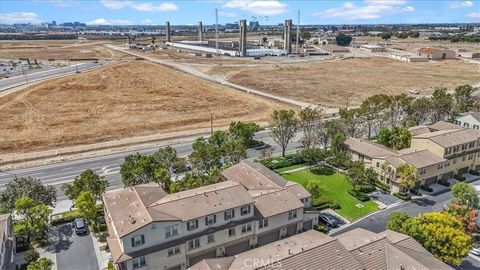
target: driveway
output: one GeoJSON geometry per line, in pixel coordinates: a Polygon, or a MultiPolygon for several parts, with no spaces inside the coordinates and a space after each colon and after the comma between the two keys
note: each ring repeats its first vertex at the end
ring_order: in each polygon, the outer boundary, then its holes
{"type": "Polygon", "coordinates": [[[70,224],[65,224],[57,227],[58,239],[55,246],[56,258],[56,265],[57,269],[80,270],[99,270],[91,234],[84,236],[77,236],[73,231],[70,224]]]}
{"type": "Polygon", "coordinates": [[[389,193],[382,190],[380,190],[370,194],[369,197],[373,200],[377,201],[385,205],[386,206],[392,205],[393,204],[402,202],[402,200],[394,196],[389,193]]]}

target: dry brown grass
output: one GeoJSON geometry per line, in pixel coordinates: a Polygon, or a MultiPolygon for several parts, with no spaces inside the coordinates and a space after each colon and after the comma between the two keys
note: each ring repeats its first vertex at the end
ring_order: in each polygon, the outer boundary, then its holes
{"type": "Polygon", "coordinates": [[[459,60],[453,60],[431,63],[405,63],[385,58],[364,59],[350,59],[300,64],[284,65],[274,65],[266,67],[248,68],[214,68],[211,72],[220,74],[225,72],[229,74],[230,81],[248,87],[295,99],[323,105],[329,107],[345,106],[348,95],[350,105],[356,105],[369,96],[375,94],[391,94],[406,93],[413,88],[420,90],[422,94],[431,94],[432,88],[442,86],[452,89],[459,84],[480,82],[479,66],[465,63],[459,60]]]}
{"type": "Polygon", "coordinates": [[[81,42],[77,40],[40,40],[38,41],[4,41],[0,42],[0,59],[11,59],[26,58],[42,60],[54,59],[59,60],[85,58],[110,59],[116,59],[127,56],[120,52],[111,50],[103,46],[104,41],[97,42],[85,41],[81,42]]]}
{"type": "Polygon", "coordinates": [[[210,114],[214,113],[214,126],[228,125],[232,120],[253,121],[267,120],[273,109],[278,109],[286,106],[249,95],[178,72],[165,67],[142,61],[126,61],[97,70],[40,83],[26,89],[11,94],[0,99],[0,117],[2,124],[0,131],[0,153],[22,152],[105,141],[114,139],[209,127],[210,114]]]}

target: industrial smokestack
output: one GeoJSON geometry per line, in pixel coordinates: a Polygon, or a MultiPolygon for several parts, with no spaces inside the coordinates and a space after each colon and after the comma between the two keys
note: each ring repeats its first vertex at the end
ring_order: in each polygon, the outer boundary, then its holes
{"type": "Polygon", "coordinates": [[[166,42],[171,42],[170,29],[170,23],[168,20],[166,23],[166,28],[165,32],[166,36],[166,42]]]}
{"type": "Polygon", "coordinates": [[[291,41],[292,20],[285,20],[284,29],[284,50],[289,54],[292,52],[291,41]]]}
{"type": "Polygon", "coordinates": [[[240,40],[239,41],[239,48],[240,56],[242,57],[246,56],[247,52],[247,27],[246,20],[240,20],[239,25],[240,40]]]}
{"type": "Polygon", "coordinates": [[[199,41],[203,41],[203,26],[202,21],[199,21],[198,24],[198,35],[199,41]]]}

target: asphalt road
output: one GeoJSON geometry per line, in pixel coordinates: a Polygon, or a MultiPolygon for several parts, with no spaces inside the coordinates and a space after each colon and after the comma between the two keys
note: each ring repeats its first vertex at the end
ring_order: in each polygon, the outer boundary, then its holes
{"type": "Polygon", "coordinates": [[[81,270],[98,270],[98,265],[94,249],[93,240],[91,234],[83,236],[77,236],[73,231],[70,224],[65,224],[56,228],[58,231],[58,240],[55,245],[56,261],[56,269],[81,270]]]}
{"type": "Polygon", "coordinates": [[[29,82],[41,80],[57,76],[63,75],[74,72],[78,70],[79,71],[85,70],[93,68],[109,63],[110,62],[101,60],[96,63],[94,61],[90,62],[76,64],[69,67],[59,68],[30,73],[26,76],[22,75],[8,78],[0,79],[0,91],[8,89],[12,87],[21,85],[29,82]]]}
{"type": "MultiPolygon", "coordinates": [[[[15,175],[19,177],[25,177],[29,176],[40,180],[45,184],[59,186],[64,183],[70,182],[83,171],[87,169],[91,169],[103,176],[110,182],[109,190],[122,188],[123,186],[119,172],[125,156],[138,152],[144,154],[151,154],[158,150],[158,147],[146,149],[119,153],[71,161],[57,163],[41,166],[0,172],[0,187],[2,187],[14,178],[15,175]]],[[[264,141],[274,147],[274,155],[280,155],[280,148],[271,138],[268,131],[261,131],[256,134],[256,139],[264,141]]],[[[176,149],[178,156],[184,156],[190,154],[193,150],[190,142],[170,145],[176,149]]],[[[287,151],[295,151],[300,144],[298,136],[289,146],[287,151]]],[[[248,158],[254,158],[259,157],[260,151],[249,149],[247,152],[248,158]]],[[[67,199],[60,190],[57,200],[67,199]]]]}

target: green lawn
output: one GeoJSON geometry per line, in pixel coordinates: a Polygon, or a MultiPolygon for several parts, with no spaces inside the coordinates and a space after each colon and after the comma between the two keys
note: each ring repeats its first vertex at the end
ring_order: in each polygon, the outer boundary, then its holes
{"type": "Polygon", "coordinates": [[[350,221],[356,220],[368,214],[379,210],[378,205],[372,201],[362,202],[347,193],[352,187],[346,176],[342,174],[333,171],[327,168],[317,168],[310,170],[307,169],[291,173],[281,174],[285,179],[296,182],[306,187],[308,182],[313,179],[318,179],[324,184],[324,189],[322,192],[323,196],[339,204],[341,208],[335,211],[350,221]],[[358,208],[356,204],[362,204],[364,208],[358,208]]]}
{"type": "Polygon", "coordinates": [[[305,164],[296,164],[298,165],[294,165],[281,168],[274,170],[276,172],[280,174],[286,171],[292,170],[294,169],[301,168],[305,166],[305,164]]]}

